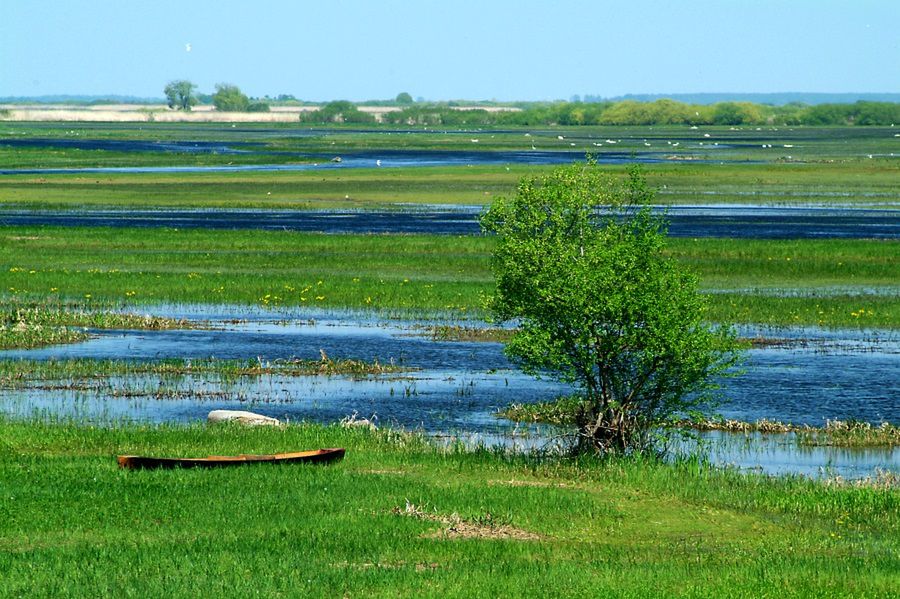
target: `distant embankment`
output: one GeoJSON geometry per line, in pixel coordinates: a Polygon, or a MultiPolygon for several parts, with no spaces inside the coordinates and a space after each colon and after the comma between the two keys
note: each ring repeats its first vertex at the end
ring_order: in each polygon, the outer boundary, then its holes
{"type": "MultiPolygon", "coordinates": [[[[31,105],[19,104],[2,104],[0,108],[0,120],[11,121],[60,121],[83,122],[223,122],[227,123],[246,122],[298,122],[300,113],[318,110],[319,106],[272,106],[269,112],[219,112],[212,106],[197,106],[188,112],[169,109],[166,105],[136,104],[116,104],[83,106],[73,105],[35,104],[31,105]]],[[[364,106],[358,106],[359,111],[373,115],[376,121],[381,122],[384,114],[401,110],[401,108],[392,106],[364,106]]],[[[454,107],[455,110],[473,110],[477,109],[489,111],[508,110],[519,110],[512,107],[472,106],[454,107]]]]}

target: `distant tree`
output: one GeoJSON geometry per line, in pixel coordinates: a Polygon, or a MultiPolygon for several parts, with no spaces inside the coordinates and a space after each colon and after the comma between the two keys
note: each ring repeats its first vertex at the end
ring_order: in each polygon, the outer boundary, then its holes
{"type": "Polygon", "coordinates": [[[593,163],[563,167],[540,177],[522,179],[514,199],[497,199],[480,219],[484,230],[498,235],[492,263],[498,285],[489,305],[499,321],[517,320],[518,329],[504,349],[528,373],[553,376],[577,385],[579,401],[575,415],[580,449],[602,453],[627,453],[656,450],[655,438],[665,424],[704,405],[717,376],[726,372],[741,355],[733,334],[728,328],[714,328],[704,322],[706,301],[698,291],[698,279],[665,251],[666,222],[649,208],[654,195],[636,168],[624,181],[604,173],[593,163]]]}
{"type": "Polygon", "coordinates": [[[355,123],[362,124],[375,122],[375,117],[371,114],[361,111],[352,103],[348,101],[341,100],[329,102],[316,111],[300,113],[300,118],[301,122],[309,122],[326,124],[337,123],[355,123]]]}
{"type": "Polygon", "coordinates": [[[246,112],[270,112],[270,106],[268,102],[257,100],[251,100],[246,109],[246,112]]]}
{"type": "Polygon", "coordinates": [[[900,123],[900,104],[883,102],[859,101],[854,106],[854,114],[853,123],[857,125],[879,125],[886,126],[900,123]]]}
{"type": "Polygon", "coordinates": [[[398,94],[395,100],[396,104],[403,104],[405,105],[413,103],[413,99],[411,95],[407,92],[403,92],[398,94]]]}
{"type": "Polygon", "coordinates": [[[851,124],[853,117],[853,109],[852,105],[844,104],[818,104],[820,105],[810,106],[801,117],[803,124],[814,125],[840,125],[851,124]]]}
{"type": "Polygon", "coordinates": [[[197,86],[188,80],[176,80],[168,83],[165,87],[164,90],[169,108],[179,109],[190,111],[192,106],[197,103],[197,99],[193,93],[197,86]]]}
{"type": "Polygon", "coordinates": [[[714,105],[713,110],[713,124],[720,125],[736,125],[757,123],[761,121],[761,115],[759,109],[753,104],[742,102],[721,102],[714,105]]]}
{"type": "Polygon", "coordinates": [[[213,95],[213,103],[217,111],[230,112],[242,112],[247,111],[250,101],[248,97],[242,93],[238,86],[225,83],[220,83],[215,86],[216,91],[213,95]]]}

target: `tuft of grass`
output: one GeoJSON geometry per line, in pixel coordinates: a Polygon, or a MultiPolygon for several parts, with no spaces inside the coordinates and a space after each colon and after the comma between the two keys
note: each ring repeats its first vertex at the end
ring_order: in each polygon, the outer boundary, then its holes
{"type": "MultiPolygon", "coordinates": [[[[900,447],[900,426],[887,422],[876,424],[866,422],[830,420],[822,427],[795,424],[763,419],[751,422],[720,418],[687,418],[673,421],[669,427],[705,431],[721,431],[735,433],[795,434],[798,445],[813,446],[858,447],[900,447]]],[[[566,396],[550,402],[526,403],[513,403],[497,413],[498,417],[517,422],[550,424],[560,426],[573,426],[576,422],[576,416],[583,407],[583,401],[576,396],[566,396]]]]}
{"type": "Polygon", "coordinates": [[[817,446],[856,447],[868,447],[883,446],[900,447],[900,426],[887,422],[883,422],[877,425],[866,422],[854,421],[828,421],[824,427],[804,429],[797,431],[800,445],[817,446]]]}
{"type": "Polygon", "coordinates": [[[497,413],[498,417],[521,423],[541,423],[562,426],[572,426],[576,424],[576,415],[585,407],[584,400],[576,396],[564,396],[548,402],[526,403],[513,403],[497,413]]]}
{"type": "Polygon", "coordinates": [[[0,300],[0,349],[31,348],[57,344],[79,342],[89,337],[86,328],[105,329],[133,329],[156,330],[193,327],[185,320],[164,318],[156,316],[92,310],[78,304],[48,301],[34,301],[0,300]]]}
{"type": "Polygon", "coordinates": [[[514,330],[498,328],[486,328],[457,325],[434,325],[430,326],[421,327],[432,340],[441,341],[491,342],[503,342],[508,341],[515,332],[514,330]]]}
{"type": "Polygon", "coordinates": [[[349,359],[333,359],[323,355],[321,360],[288,359],[278,360],[171,359],[147,361],[81,359],[49,360],[0,360],[0,388],[23,388],[49,381],[61,381],[70,386],[76,387],[84,380],[149,375],[164,377],[199,376],[215,376],[225,379],[279,375],[288,377],[303,376],[345,376],[358,377],[405,372],[410,369],[393,365],[349,359]]]}

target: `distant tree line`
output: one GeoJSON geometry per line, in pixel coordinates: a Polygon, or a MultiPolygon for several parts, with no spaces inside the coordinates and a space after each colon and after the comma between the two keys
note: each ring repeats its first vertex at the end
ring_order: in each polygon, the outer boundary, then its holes
{"type": "MultiPolygon", "coordinates": [[[[663,99],[647,102],[628,99],[620,101],[582,101],[576,96],[571,102],[531,103],[517,103],[512,105],[519,110],[488,110],[481,108],[468,108],[462,102],[428,103],[414,101],[409,93],[401,92],[394,100],[366,103],[367,105],[396,106],[401,110],[382,113],[381,121],[389,124],[460,127],[500,126],[599,125],[829,125],[888,126],[900,123],[900,102],[860,101],[853,103],[829,103],[812,105],[796,102],[780,105],[728,101],[711,104],[696,104],[663,99]]],[[[248,98],[235,84],[218,83],[213,94],[195,94],[196,85],[186,79],[168,83],[164,90],[170,108],[188,110],[198,103],[213,104],[218,111],[239,112],[268,112],[272,100],[248,98]]],[[[344,99],[327,103],[314,110],[301,113],[299,121],[313,124],[371,124],[376,122],[374,115],[359,110],[357,105],[344,99]]],[[[282,94],[273,100],[280,103],[298,105],[305,104],[291,95],[282,94]]]]}
{"type": "Polygon", "coordinates": [[[746,102],[722,102],[710,105],[688,104],[666,99],[652,102],[641,102],[629,100],[618,102],[563,102],[523,105],[519,111],[490,111],[482,109],[459,110],[444,104],[416,104],[382,115],[383,122],[396,124],[438,126],[567,125],[793,125],[876,125],[887,126],[900,123],[900,103],[862,101],[851,104],[823,104],[811,106],[797,103],[780,106],[763,105],[746,102]]]}

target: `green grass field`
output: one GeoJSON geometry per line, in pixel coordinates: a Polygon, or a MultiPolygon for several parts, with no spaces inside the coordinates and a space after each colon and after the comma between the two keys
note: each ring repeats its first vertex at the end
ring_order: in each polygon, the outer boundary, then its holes
{"type": "MultiPolygon", "coordinates": [[[[659,189],[658,202],[672,204],[747,203],[780,204],[833,203],[896,208],[900,203],[896,182],[900,172],[898,144],[893,128],[863,127],[825,128],[744,128],[632,127],[526,128],[491,131],[405,132],[386,127],[358,130],[351,128],[314,129],[283,124],[228,126],[209,124],[0,123],[0,169],[281,164],[309,162],[301,153],[318,153],[328,158],[355,150],[399,150],[530,151],[533,142],[538,150],[624,154],[650,152],[658,158],[679,158],[645,166],[649,183],[659,189]],[[168,141],[246,143],[266,153],[217,154],[188,152],[89,150],[68,147],[30,148],[3,146],[3,140],[22,138],[156,142],[168,141]],[[687,158],[710,161],[699,164],[687,158]],[[763,151],[762,144],[776,146],[763,151]]],[[[542,172],[549,167],[515,165],[461,166],[450,167],[349,169],[285,172],[104,174],[6,175],[0,177],[0,206],[52,209],[92,206],[119,207],[192,207],[315,208],[388,206],[399,203],[447,203],[486,204],[498,195],[511,194],[521,176],[542,172]]],[[[609,171],[621,171],[626,167],[611,164],[609,171]]]]}
{"type": "Polygon", "coordinates": [[[96,428],[80,425],[0,421],[0,573],[0,595],[9,597],[114,596],[398,596],[421,597],[572,596],[889,597],[900,583],[900,494],[876,482],[863,487],[723,472],[689,462],[677,465],[631,460],[571,460],[437,449],[410,435],[305,425],[263,430],[228,427],[150,428],[131,426],[96,428]],[[114,455],[126,453],[167,456],[274,452],[329,446],[347,447],[346,460],[328,466],[254,466],[225,470],[124,471],[117,468],[114,455]]]}
{"type": "MultiPolygon", "coordinates": [[[[513,194],[519,178],[544,172],[550,167],[512,165],[496,166],[353,169],[284,172],[105,174],[6,175],[0,178],[0,208],[73,209],[88,207],[127,208],[244,208],[273,209],[383,208],[401,204],[489,204],[495,197],[513,194]]],[[[900,163],[851,163],[824,165],[815,164],[710,165],[678,164],[647,165],[644,170],[649,183],[658,189],[656,201],[662,204],[719,204],[723,203],[788,204],[849,204],[861,207],[897,208],[900,201],[895,182],[900,176],[900,163]]],[[[623,172],[623,167],[609,166],[609,172],[623,172]]],[[[128,156],[123,156],[123,164],[130,164],[128,156]]]]}
{"type": "MultiPolygon", "coordinates": [[[[136,305],[160,303],[229,303],[268,306],[307,306],[381,311],[386,314],[442,313],[461,318],[482,313],[482,298],[493,289],[490,254],[493,242],[490,238],[407,235],[330,235],[288,232],[28,227],[5,227],[0,238],[0,286],[8,300],[68,299],[87,305],[136,305]]],[[[755,323],[894,328],[900,325],[898,242],[862,240],[740,241],[708,239],[671,239],[669,252],[699,273],[702,288],[710,293],[710,320],[755,323]]]]}

